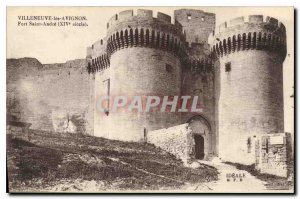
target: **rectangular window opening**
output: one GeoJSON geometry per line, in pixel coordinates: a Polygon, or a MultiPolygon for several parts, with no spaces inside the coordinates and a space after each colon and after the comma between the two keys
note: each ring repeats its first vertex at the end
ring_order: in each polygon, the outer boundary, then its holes
{"type": "MultiPolygon", "coordinates": [[[[104,87],[106,91],[106,95],[109,97],[110,97],[110,79],[106,79],[108,80],[104,80],[103,83],[104,87]]],[[[110,100],[108,99],[104,105],[104,106],[105,113],[108,117],[109,113],[110,100]]]]}
{"type": "Polygon", "coordinates": [[[231,70],[231,62],[229,62],[225,64],[225,72],[230,72],[231,70]]]}
{"type": "Polygon", "coordinates": [[[248,153],[251,153],[251,140],[250,136],[247,140],[247,145],[248,153]]]}

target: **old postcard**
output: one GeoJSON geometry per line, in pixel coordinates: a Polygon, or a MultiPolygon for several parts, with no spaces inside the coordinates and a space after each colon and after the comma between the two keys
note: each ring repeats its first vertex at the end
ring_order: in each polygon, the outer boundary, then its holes
{"type": "Polygon", "coordinates": [[[142,193],[294,193],[294,7],[7,7],[7,54],[6,67],[7,85],[6,89],[7,103],[7,166],[9,193],[142,193]]]}

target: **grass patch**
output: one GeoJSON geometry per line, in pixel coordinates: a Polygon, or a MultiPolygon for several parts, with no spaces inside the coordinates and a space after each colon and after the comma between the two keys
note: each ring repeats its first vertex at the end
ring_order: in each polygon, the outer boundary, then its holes
{"type": "Polygon", "coordinates": [[[30,137],[30,141],[26,141],[24,137],[17,137],[7,136],[7,147],[9,187],[11,191],[37,191],[46,190],[63,182],[67,181],[71,183],[76,181],[92,181],[101,182],[107,189],[112,188],[116,190],[144,190],[175,189],[179,188],[186,183],[203,183],[209,181],[217,180],[217,169],[209,167],[204,167],[200,169],[185,168],[182,162],[173,156],[150,144],[130,142],[124,142],[75,134],[55,134],[36,131],[32,131],[30,137]]]}

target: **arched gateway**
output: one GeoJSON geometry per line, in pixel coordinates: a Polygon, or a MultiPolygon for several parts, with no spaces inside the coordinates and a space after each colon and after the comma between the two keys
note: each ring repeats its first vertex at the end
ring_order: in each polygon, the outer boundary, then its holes
{"type": "Polygon", "coordinates": [[[189,155],[192,158],[203,160],[207,160],[209,158],[209,154],[211,154],[212,148],[211,144],[212,140],[211,131],[211,127],[207,119],[200,115],[196,115],[198,116],[194,116],[187,121],[191,130],[190,144],[191,144],[192,149],[189,155]]]}

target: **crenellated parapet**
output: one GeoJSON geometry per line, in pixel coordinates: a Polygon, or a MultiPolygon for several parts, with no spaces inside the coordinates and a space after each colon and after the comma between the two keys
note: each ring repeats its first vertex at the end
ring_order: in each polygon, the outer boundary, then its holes
{"type": "Polygon", "coordinates": [[[87,57],[86,57],[88,62],[87,69],[89,73],[94,73],[105,69],[109,67],[110,63],[110,61],[109,57],[107,53],[107,45],[106,38],[104,38],[96,42],[90,47],[87,48],[87,57]]]}
{"type": "Polygon", "coordinates": [[[265,17],[261,15],[251,15],[247,17],[239,17],[229,21],[222,24],[216,28],[214,33],[210,35],[209,42],[211,46],[211,50],[215,56],[220,57],[233,53],[240,51],[249,50],[266,50],[275,52],[279,54],[281,58],[285,59],[286,53],[286,30],[284,25],[276,19],[271,17],[265,17]]]}
{"type": "Polygon", "coordinates": [[[129,10],[123,11],[111,17],[111,18],[107,24],[107,35],[110,35],[115,32],[129,28],[144,28],[155,29],[172,34],[179,36],[184,36],[180,33],[183,33],[182,25],[175,21],[174,25],[171,21],[171,16],[165,14],[160,12],[157,13],[157,17],[153,17],[153,12],[152,10],[148,10],[138,9],[136,15],[133,14],[133,10],[129,10]]]}
{"type": "Polygon", "coordinates": [[[171,24],[171,17],[165,14],[158,12],[157,18],[153,18],[153,12],[150,10],[137,10],[137,15],[133,15],[133,10],[127,10],[113,16],[110,20],[107,25],[108,29],[107,40],[107,52],[109,56],[118,50],[125,48],[136,47],[144,47],[160,49],[171,52],[181,58],[185,53],[185,44],[184,46],[185,37],[183,33],[182,27],[179,23],[175,22],[175,24],[171,24]]]}
{"type": "Polygon", "coordinates": [[[186,57],[186,51],[185,36],[181,24],[175,21],[175,24],[171,23],[171,16],[158,12],[157,17],[153,17],[153,12],[150,10],[146,10],[138,9],[136,15],[133,15],[133,10],[126,10],[114,15],[107,24],[107,36],[93,44],[92,46],[87,48],[87,56],[88,64],[87,68],[88,72],[92,73],[103,70],[110,66],[110,58],[113,53],[121,49],[127,48],[138,47],[155,48],[170,52],[178,57],[182,62],[186,57]]]}

